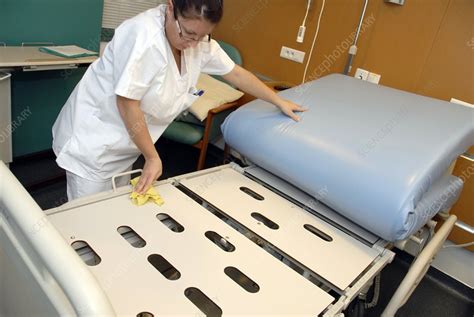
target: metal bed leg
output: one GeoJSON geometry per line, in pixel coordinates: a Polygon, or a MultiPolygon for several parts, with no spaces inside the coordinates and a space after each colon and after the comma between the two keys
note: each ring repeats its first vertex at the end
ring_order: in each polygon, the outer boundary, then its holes
{"type": "Polygon", "coordinates": [[[413,264],[411,266],[407,274],[394,294],[381,316],[384,317],[393,317],[399,308],[404,305],[422,279],[427,271],[434,257],[440,249],[451,231],[457,219],[456,215],[450,215],[445,222],[437,232],[432,239],[425,247],[413,264]]]}

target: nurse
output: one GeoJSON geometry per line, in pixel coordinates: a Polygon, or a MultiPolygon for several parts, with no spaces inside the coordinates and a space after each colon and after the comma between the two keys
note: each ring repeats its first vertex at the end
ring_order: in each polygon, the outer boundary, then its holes
{"type": "MultiPolygon", "coordinates": [[[[143,154],[145,161],[141,178],[134,190],[143,194],[162,173],[162,162],[154,144],[174,118],[193,103],[197,96],[195,86],[200,72],[216,75],[222,75],[224,79],[245,92],[272,103],[293,120],[299,120],[294,112],[304,110],[299,106],[278,96],[253,75],[233,62],[210,36],[213,29],[220,20],[223,13],[223,0],[169,0],[168,5],[161,5],[126,21],[116,29],[113,39],[107,46],[102,56],[90,66],[62,109],[53,127],[53,149],[57,157],[57,164],[66,170],[68,199],[70,200],[111,189],[111,176],[131,169],[132,165],[139,155],[143,154]]],[[[126,185],[130,176],[118,180],[117,185],[126,185]]]]}

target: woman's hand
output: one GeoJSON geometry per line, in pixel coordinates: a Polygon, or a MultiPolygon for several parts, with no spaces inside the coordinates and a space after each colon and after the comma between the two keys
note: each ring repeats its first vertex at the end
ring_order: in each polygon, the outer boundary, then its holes
{"type": "Polygon", "coordinates": [[[281,101],[277,103],[277,105],[284,114],[296,121],[298,121],[301,119],[294,113],[297,112],[303,112],[307,110],[307,109],[300,106],[288,100],[282,99],[281,100],[281,101]]]}
{"type": "Polygon", "coordinates": [[[126,127],[130,137],[141,152],[145,158],[145,163],[142,174],[134,190],[140,194],[145,194],[153,183],[162,173],[162,163],[148,129],[147,123],[145,120],[144,115],[140,107],[140,101],[126,98],[121,96],[117,96],[117,107],[126,127]]]}
{"type": "Polygon", "coordinates": [[[152,185],[154,181],[160,177],[162,173],[162,162],[159,156],[157,156],[152,158],[146,159],[145,162],[142,174],[134,190],[135,191],[140,194],[145,194],[152,185]]]}

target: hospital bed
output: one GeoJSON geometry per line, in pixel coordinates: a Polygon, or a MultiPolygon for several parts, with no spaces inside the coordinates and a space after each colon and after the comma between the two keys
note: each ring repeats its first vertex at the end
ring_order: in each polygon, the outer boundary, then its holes
{"type": "Polygon", "coordinates": [[[0,167],[0,315],[30,316],[77,315],[83,316],[238,315],[301,315],[340,316],[373,286],[377,294],[379,272],[394,259],[393,246],[406,247],[413,241],[422,249],[384,312],[384,316],[392,316],[402,306],[421,279],[456,221],[452,214],[435,233],[433,217],[437,212],[449,209],[462,191],[462,181],[445,172],[456,157],[474,143],[473,111],[467,108],[338,75],[332,75],[280,93],[284,97],[310,108],[299,123],[291,122],[270,105],[260,100],[253,101],[230,115],[223,126],[225,141],[249,163],[244,167],[234,163],[157,182],[155,186],[165,202],[162,206],[149,204],[139,207],[132,205],[129,198],[131,187],[116,188],[112,191],[83,198],[43,212],[4,165],[0,167]]]}

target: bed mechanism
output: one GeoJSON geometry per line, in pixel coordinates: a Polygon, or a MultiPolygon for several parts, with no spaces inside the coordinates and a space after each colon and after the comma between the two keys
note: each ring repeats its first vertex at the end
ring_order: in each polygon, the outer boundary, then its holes
{"type": "MultiPolygon", "coordinates": [[[[128,198],[131,188],[124,187],[68,203],[60,207],[43,212],[4,165],[0,166],[0,273],[1,284],[0,315],[101,315],[154,316],[170,314],[191,315],[301,315],[342,316],[357,297],[365,295],[379,273],[394,257],[391,247],[407,239],[420,241],[424,247],[384,312],[384,316],[393,316],[418,284],[455,222],[455,216],[451,216],[434,235],[419,234],[423,226],[433,233],[432,216],[440,210],[446,210],[454,203],[462,188],[459,180],[443,173],[453,159],[473,143],[472,113],[456,106],[447,112],[431,98],[432,111],[444,117],[444,126],[424,130],[421,154],[413,153],[416,161],[392,171],[393,181],[384,183],[395,197],[382,196],[386,193],[376,188],[377,174],[369,168],[380,158],[379,150],[401,153],[394,160],[415,149],[415,141],[404,147],[391,138],[406,130],[402,120],[380,139],[364,155],[365,165],[357,161],[360,171],[352,176],[336,159],[319,161],[313,154],[327,147],[323,152],[353,158],[347,151],[347,142],[322,128],[309,129],[335,115],[333,122],[348,129],[346,134],[357,139],[347,122],[339,120],[343,112],[344,94],[355,88],[361,94],[351,102],[362,116],[366,115],[361,99],[382,98],[387,89],[398,98],[425,98],[357,81],[343,76],[330,76],[283,93],[286,97],[311,108],[295,126],[259,100],[251,103],[231,115],[224,125],[224,135],[228,143],[254,163],[245,169],[234,163],[157,182],[156,187],[166,203],[162,206],[150,204],[139,207],[133,206],[128,198]],[[441,135],[450,135],[449,140],[435,146],[436,150],[427,153],[436,142],[435,129],[441,135]],[[394,225],[372,224],[381,220],[376,210],[394,225]],[[370,191],[377,194],[376,203],[371,205],[363,200],[370,198],[370,191]],[[355,211],[366,210],[365,217],[358,218],[357,212],[345,209],[352,204],[355,211]],[[406,174],[411,176],[411,191],[404,188],[406,174]],[[298,143],[307,151],[305,156],[299,155],[298,143]],[[255,125],[248,125],[247,115],[253,116],[255,125]],[[335,99],[337,107],[323,107],[335,99]],[[337,171],[332,178],[324,178],[332,170],[337,171]],[[402,221],[389,213],[401,213],[402,221]]],[[[416,113],[431,122],[429,115],[416,103],[416,113]]],[[[358,137],[364,141],[377,127],[358,137]]],[[[390,119],[394,112],[388,107],[385,112],[390,119]]],[[[365,118],[375,126],[382,121],[365,118]]]]}

